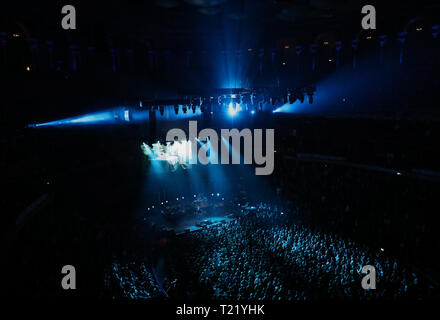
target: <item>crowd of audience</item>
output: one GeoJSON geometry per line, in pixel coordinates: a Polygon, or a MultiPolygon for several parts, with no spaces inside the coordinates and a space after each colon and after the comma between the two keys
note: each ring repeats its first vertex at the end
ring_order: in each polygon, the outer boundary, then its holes
{"type": "Polygon", "coordinates": [[[375,250],[361,243],[315,227],[311,227],[301,223],[291,223],[296,219],[294,214],[282,211],[267,205],[261,205],[255,210],[245,211],[237,219],[221,225],[209,227],[177,239],[166,248],[161,248],[160,257],[165,260],[161,272],[166,273],[169,279],[175,276],[178,280],[176,286],[170,287],[166,278],[163,283],[168,294],[164,294],[159,288],[161,284],[153,278],[152,271],[154,260],[149,267],[142,263],[131,262],[123,265],[114,262],[106,277],[107,288],[120,297],[141,299],[158,298],[196,298],[222,300],[253,300],[302,301],[333,298],[360,300],[411,298],[423,299],[432,293],[433,285],[412,268],[386,252],[382,248],[375,250]],[[364,265],[373,265],[376,270],[376,289],[364,290],[361,285],[362,278],[366,275],[361,272],[364,265]]]}
{"type": "Polygon", "coordinates": [[[107,270],[105,275],[104,286],[106,292],[110,292],[112,298],[121,297],[132,299],[148,299],[160,297],[162,293],[149,268],[151,268],[144,263],[138,263],[135,261],[131,261],[131,262],[124,264],[117,262],[113,262],[110,270],[107,270]]]}
{"type": "Polygon", "coordinates": [[[427,284],[420,285],[420,278],[415,272],[381,250],[372,250],[360,243],[301,224],[291,224],[293,215],[268,208],[260,208],[257,212],[253,211],[233,221],[220,226],[205,229],[179,241],[167,256],[168,270],[179,277],[180,288],[176,288],[175,293],[176,297],[202,297],[214,299],[245,300],[305,300],[324,298],[371,299],[382,298],[389,299],[407,297],[419,297],[429,291],[427,284]],[[361,286],[362,277],[361,270],[364,265],[371,265],[376,268],[377,278],[377,288],[373,290],[364,290],[361,286]]]}
{"type": "Polygon", "coordinates": [[[273,178],[281,190],[281,199],[288,199],[292,210],[298,219],[311,224],[324,226],[326,230],[356,239],[378,248],[383,247],[399,256],[407,263],[416,264],[420,267],[432,266],[432,248],[440,248],[440,242],[434,234],[439,221],[434,209],[440,189],[437,182],[401,175],[379,172],[342,165],[335,165],[323,163],[316,163],[298,162],[289,160],[279,164],[279,170],[273,178]]]}

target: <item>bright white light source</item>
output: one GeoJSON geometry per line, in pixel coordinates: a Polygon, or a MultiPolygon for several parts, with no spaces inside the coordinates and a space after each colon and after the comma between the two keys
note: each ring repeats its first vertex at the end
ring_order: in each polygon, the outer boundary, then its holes
{"type": "Polygon", "coordinates": [[[234,109],[234,105],[231,101],[228,107],[228,114],[232,117],[236,115],[240,107],[241,106],[237,103],[234,109]]]}
{"type": "Polygon", "coordinates": [[[130,121],[129,116],[129,110],[124,110],[124,120],[128,122],[130,121]]]}

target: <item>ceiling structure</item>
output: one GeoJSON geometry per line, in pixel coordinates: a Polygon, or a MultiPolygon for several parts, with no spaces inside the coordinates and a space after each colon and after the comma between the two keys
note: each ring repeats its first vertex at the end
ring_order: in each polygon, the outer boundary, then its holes
{"type": "MultiPolygon", "coordinates": [[[[86,41],[94,44],[102,41],[125,42],[147,39],[160,48],[209,46],[214,41],[223,41],[239,50],[241,45],[272,46],[284,39],[310,43],[323,34],[328,34],[338,40],[353,37],[360,31],[361,9],[365,2],[360,0],[154,0],[150,1],[130,0],[123,1],[112,0],[103,2],[89,2],[71,1],[77,12],[77,30],[66,32],[60,27],[62,2],[58,1],[48,1],[36,3],[29,1],[22,1],[13,5],[6,16],[5,10],[0,16],[0,31],[11,31],[24,33],[28,37],[54,40],[67,38],[71,42],[86,41]]],[[[435,17],[440,11],[440,3],[435,1],[385,1],[377,4],[373,2],[377,9],[378,29],[382,32],[394,33],[402,31],[411,20],[421,18],[431,23],[440,23],[435,17]]]]}

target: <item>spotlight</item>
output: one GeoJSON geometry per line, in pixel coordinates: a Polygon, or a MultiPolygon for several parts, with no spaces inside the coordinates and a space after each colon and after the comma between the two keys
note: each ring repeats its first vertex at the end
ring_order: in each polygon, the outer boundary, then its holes
{"type": "Polygon", "coordinates": [[[130,120],[130,111],[127,109],[125,109],[124,112],[124,120],[127,122],[131,121],[130,120]]]}
{"type": "Polygon", "coordinates": [[[232,117],[236,115],[238,111],[239,105],[238,105],[234,102],[230,102],[228,109],[228,114],[232,117]]]}
{"type": "Polygon", "coordinates": [[[174,105],[174,110],[176,115],[178,115],[179,111],[179,105],[175,104],[177,105],[174,105]]]}

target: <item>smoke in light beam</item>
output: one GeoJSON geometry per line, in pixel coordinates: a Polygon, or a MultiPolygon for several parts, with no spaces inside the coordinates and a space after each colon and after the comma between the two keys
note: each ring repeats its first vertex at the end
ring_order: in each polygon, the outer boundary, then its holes
{"type": "Polygon", "coordinates": [[[78,125],[86,125],[107,124],[126,123],[131,122],[131,117],[132,111],[127,108],[122,107],[120,108],[87,114],[48,122],[28,125],[28,127],[34,128],[47,127],[73,126],[78,125]]]}

